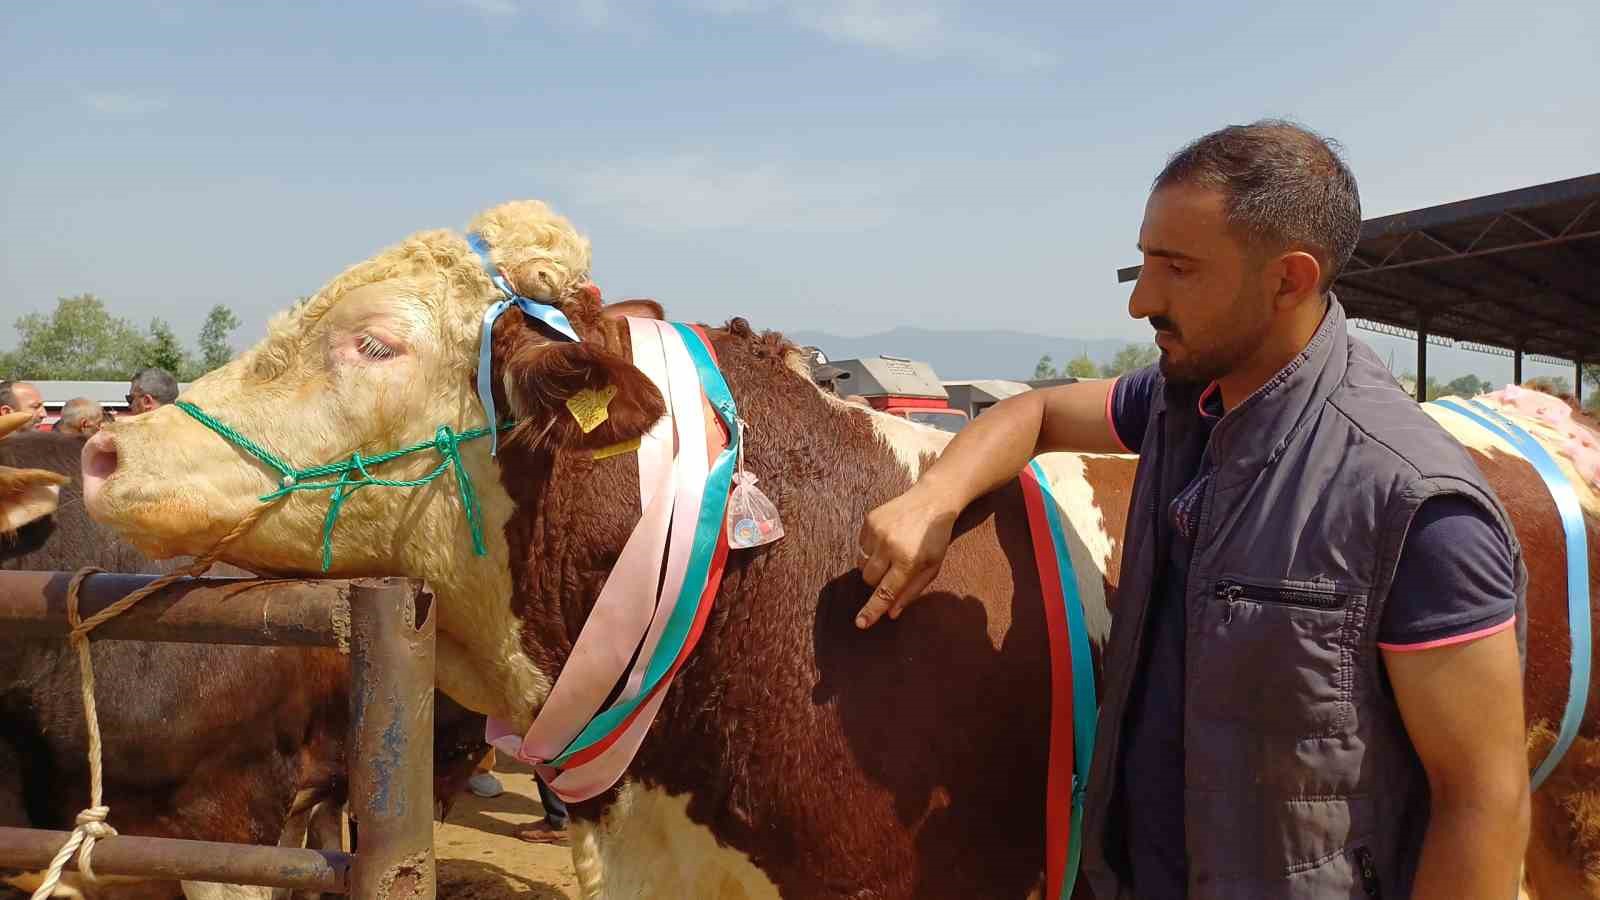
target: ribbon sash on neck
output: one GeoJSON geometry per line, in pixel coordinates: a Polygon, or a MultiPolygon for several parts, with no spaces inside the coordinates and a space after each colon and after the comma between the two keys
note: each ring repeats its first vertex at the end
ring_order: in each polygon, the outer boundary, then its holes
{"type": "Polygon", "coordinates": [[[641,441],[639,456],[642,517],[623,549],[548,699],[525,736],[518,740],[503,723],[491,719],[486,737],[496,746],[538,769],[552,789],[568,803],[588,799],[609,789],[626,770],[655,717],[671,681],[697,643],[719,587],[727,552],[723,522],[739,440],[734,403],[702,332],[689,326],[628,318],[635,364],[660,389],[669,411],[641,441]],[[722,420],[729,438],[714,462],[709,460],[702,397],[722,420]],[[609,706],[601,707],[620,681],[624,687],[609,706]]]}

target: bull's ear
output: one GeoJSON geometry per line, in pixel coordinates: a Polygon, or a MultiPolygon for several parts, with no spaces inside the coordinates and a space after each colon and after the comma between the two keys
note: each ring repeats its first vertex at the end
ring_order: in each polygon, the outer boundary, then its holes
{"type": "Polygon", "coordinates": [[[640,298],[619,301],[605,306],[600,310],[603,318],[617,320],[628,317],[665,321],[664,309],[660,303],[649,299],[640,298]]]}
{"type": "Polygon", "coordinates": [[[51,514],[56,510],[59,499],[59,486],[70,481],[66,476],[51,471],[35,469],[22,469],[0,466],[0,535],[8,534],[28,524],[51,514]]]}
{"type": "Polygon", "coordinates": [[[650,379],[627,361],[593,343],[543,342],[517,349],[505,363],[502,379],[512,412],[523,422],[510,434],[506,442],[585,450],[592,450],[628,442],[643,436],[666,411],[662,396],[650,379]]]}
{"type": "Polygon", "coordinates": [[[0,438],[31,423],[33,419],[33,412],[26,410],[8,412],[0,415],[0,438]]]}

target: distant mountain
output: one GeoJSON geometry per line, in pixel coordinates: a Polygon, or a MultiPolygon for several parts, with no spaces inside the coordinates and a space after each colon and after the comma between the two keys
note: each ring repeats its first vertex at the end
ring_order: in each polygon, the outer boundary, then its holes
{"type": "MultiPolygon", "coordinates": [[[[1081,339],[1001,330],[945,331],[902,326],[879,334],[850,338],[807,329],[784,333],[798,344],[817,346],[832,359],[867,357],[885,354],[927,361],[943,381],[988,378],[1023,380],[1030,378],[1041,355],[1050,354],[1057,368],[1085,351],[1096,364],[1108,363],[1120,348],[1137,341],[1117,339],[1081,339]]],[[[1475,374],[1496,385],[1508,382],[1511,376],[1511,361],[1504,357],[1487,355],[1462,349],[1429,346],[1429,375],[1442,383],[1467,374],[1475,374]]],[[[1416,371],[1415,347],[1412,342],[1353,328],[1351,333],[1371,346],[1383,360],[1389,361],[1396,376],[1416,371]]],[[[1543,375],[1571,378],[1571,367],[1545,365],[1528,360],[1524,372],[1525,379],[1543,375]]]]}
{"type": "Polygon", "coordinates": [[[1084,351],[1098,364],[1109,362],[1117,352],[1132,341],[1116,339],[1083,340],[1002,330],[968,331],[943,331],[906,327],[902,327],[878,334],[854,338],[837,336],[817,331],[788,331],[785,336],[799,344],[819,347],[830,359],[869,357],[884,354],[928,362],[942,380],[990,378],[1021,380],[1030,379],[1041,356],[1049,353],[1058,368],[1084,351]]]}

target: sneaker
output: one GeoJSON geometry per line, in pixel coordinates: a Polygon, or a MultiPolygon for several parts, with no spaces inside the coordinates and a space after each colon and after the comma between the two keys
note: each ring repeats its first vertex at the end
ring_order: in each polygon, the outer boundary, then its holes
{"type": "Polygon", "coordinates": [[[473,794],[482,798],[494,798],[503,793],[504,789],[502,784],[496,776],[489,772],[480,772],[473,775],[468,781],[468,787],[473,794]]]}

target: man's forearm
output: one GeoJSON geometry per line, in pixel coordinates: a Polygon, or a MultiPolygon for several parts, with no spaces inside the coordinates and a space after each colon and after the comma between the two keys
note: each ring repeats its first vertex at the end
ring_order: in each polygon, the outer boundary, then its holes
{"type": "Polygon", "coordinates": [[[1041,392],[1029,391],[1007,399],[993,406],[959,432],[934,464],[921,476],[916,489],[936,492],[952,512],[958,512],[975,500],[1015,478],[1036,452],[1044,410],[1041,392]]]}
{"type": "Polygon", "coordinates": [[[1435,796],[1412,896],[1418,900],[1493,900],[1515,897],[1528,838],[1530,811],[1528,793],[1511,789],[1497,791],[1480,788],[1458,798],[1435,796]]]}

